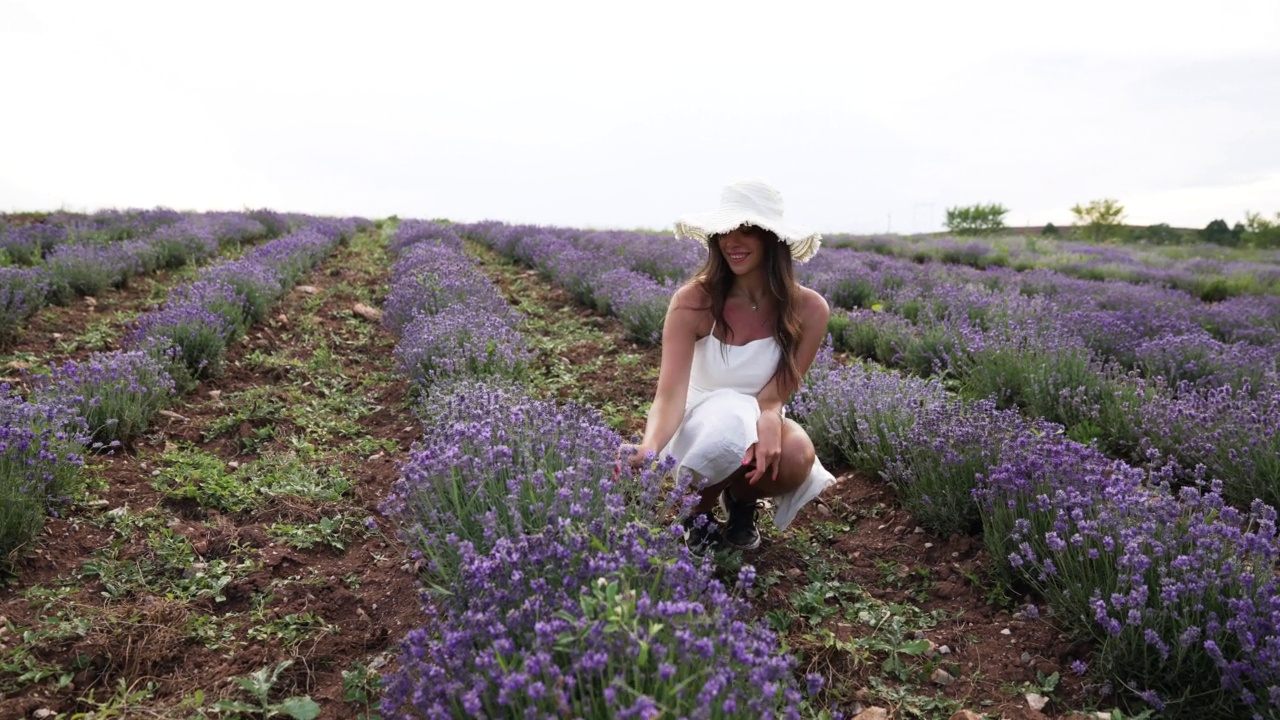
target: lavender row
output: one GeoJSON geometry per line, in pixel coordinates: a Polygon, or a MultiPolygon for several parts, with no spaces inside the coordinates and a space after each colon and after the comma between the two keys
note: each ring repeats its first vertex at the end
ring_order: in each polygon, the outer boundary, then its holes
{"type": "Polygon", "coordinates": [[[1062,426],[998,408],[989,401],[962,402],[949,394],[940,381],[896,374],[861,362],[838,366],[826,349],[820,356],[790,408],[804,423],[822,457],[840,457],[866,473],[884,477],[896,487],[902,505],[939,534],[981,531],[992,556],[1020,583],[1037,591],[1061,622],[1077,636],[1093,640],[1092,674],[1116,689],[1127,688],[1172,716],[1270,717],[1280,705],[1280,594],[1275,569],[1280,553],[1275,510],[1257,501],[1244,513],[1225,504],[1219,485],[1207,482],[1173,491],[1170,471],[1136,468],[1065,437],[1062,426]]]}
{"type": "Polygon", "coordinates": [[[1002,286],[1005,276],[962,269],[909,266],[851,251],[833,251],[804,269],[805,279],[837,304],[859,308],[834,317],[831,326],[841,347],[888,365],[907,368],[921,375],[949,377],[971,396],[992,398],[1001,408],[1015,407],[1065,426],[1073,439],[1098,442],[1107,453],[1143,465],[1176,465],[1185,480],[1201,465],[1222,482],[1230,502],[1244,508],[1256,497],[1274,505],[1280,502],[1280,382],[1276,364],[1280,351],[1280,306],[1275,298],[1238,298],[1209,306],[1175,291],[1128,285],[1090,283],[1030,272],[1012,278],[1023,285],[1002,286]],[[1236,340],[1229,343],[1214,337],[1199,324],[1211,318],[1217,331],[1236,340]],[[989,284],[961,281],[971,275],[989,284]]]}
{"type": "Polygon", "coordinates": [[[583,303],[620,319],[630,337],[637,342],[651,344],[659,342],[667,305],[678,283],[688,278],[700,263],[705,251],[695,243],[677,243],[665,237],[647,233],[613,231],[596,232],[562,228],[510,225],[494,222],[458,226],[459,232],[479,241],[503,255],[540,271],[583,303]]]}
{"type": "MultiPolygon", "coordinates": [[[[30,267],[0,267],[0,342],[10,340],[33,313],[48,304],[64,304],[76,295],[96,295],[109,288],[124,286],[131,277],[161,268],[172,268],[209,259],[226,246],[278,236],[286,229],[286,219],[273,212],[261,210],[250,213],[211,213],[187,216],[160,225],[147,235],[110,242],[82,239],[70,240],[54,245],[30,267]]],[[[27,231],[41,226],[31,225],[19,229],[27,231]]],[[[15,230],[5,237],[13,240],[15,230]]]]}
{"type": "Polygon", "coordinates": [[[400,367],[421,395],[440,379],[461,375],[518,378],[524,375],[531,353],[518,329],[523,317],[495,293],[490,283],[465,254],[462,241],[451,228],[428,222],[407,220],[400,223],[389,247],[398,257],[393,268],[391,284],[384,310],[384,325],[400,337],[394,354],[400,367]]]}
{"type": "Polygon", "coordinates": [[[1153,251],[1135,246],[1095,245],[1084,242],[1025,236],[982,240],[961,241],[953,237],[927,238],[914,237],[830,235],[825,239],[830,245],[857,249],[920,263],[931,262],[965,265],[979,269],[1008,268],[1019,271],[1040,269],[1083,280],[1107,280],[1174,288],[1205,300],[1219,300],[1236,296],[1280,293],[1280,252],[1228,252],[1216,245],[1184,246],[1153,251]]]}
{"type": "Polygon", "coordinates": [[[194,282],[175,288],[164,306],[143,314],[132,325],[123,350],[96,354],[82,362],[69,361],[33,378],[28,400],[5,388],[0,401],[0,430],[6,439],[0,459],[0,495],[5,509],[0,517],[0,565],[11,567],[24,547],[37,535],[47,513],[57,511],[76,482],[85,450],[130,443],[177,394],[191,390],[199,379],[218,375],[229,346],[308,270],[356,230],[358,222],[317,220],[290,234],[253,249],[240,259],[204,268],[194,282]]]}
{"type": "MultiPolygon", "coordinates": [[[[994,328],[1029,322],[1052,333],[1074,337],[1089,350],[1128,369],[1172,369],[1178,356],[1151,344],[1177,337],[1184,344],[1186,364],[1194,367],[1199,356],[1263,349],[1274,352],[1280,345],[1280,297],[1262,296],[1234,298],[1209,304],[1177,289],[1120,282],[1100,282],[1076,279],[1048,270],[1017,272],[1000,268],[985,270],[933,263],[924,265],[852,250],[832,249],[817,256],[797,271],[801,281],[824,294],[834,305],[848,309],[878,310],[922,324],[950,323],[958,331],[986,332],[994,328]]],[[[1186,376],[1165,377],[1172,383],[1186,376]]]]}
{"type": "Polygon", "coordinates": [[[662,478],[671,471],[671,458],[639,472],[616,469],[615,452],[621,440],[594,410],[533,399],[509,369],[521,361],[489,363],[491,357],[519,358],[526,351],[518,333],[518,317],[464,254],[461,241],[450,227],[405,220],[389,245],[398,254],[384,315],[390,328],[402,332],[398,357],[417,388],[424,431],[385,507],[400,524],[428,585],[423,601],[432,605],[424,626],[409,633],[403,645],[399,669],[384,679],[383,714],[389,717],[739,717],[798,717],[800,693],[794,682],[795,661],[779,653],[775,635],[750,621],[740,593],[753,579],[746,567],[734,589],[713,579],[710,563],[689,557],[676,529],[652,523],[686,501],[688,487],[663,489],[662,478]],[[480,308],[498,320],[470,324],[454,347],[472,360],[423,364],[421,327],[438,323],[457,306],[480,308]]]}
{"type": "Polygon", "coordinates": [[[106,209],[90,214],[65,212],[0,215],[0,250],[10,262],[25,265],[33,264],[62,242],[106,243],[142,237],[168,225],[181,221],[189,215],[171,209],[156,208],[151,210],[139,209],[106,209]]]}

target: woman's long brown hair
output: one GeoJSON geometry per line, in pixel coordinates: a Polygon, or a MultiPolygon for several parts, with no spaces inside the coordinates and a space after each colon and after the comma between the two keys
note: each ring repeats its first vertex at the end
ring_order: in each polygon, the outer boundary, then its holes
{"type": "MultiPolygon", "coordinates": [[[[772,232],[752,225],[743,225],[744,229],[763,241],[763,262],[767,278],[767,292],[775,300],[774,338],[782,352],[772,380],[780,384],[780,389],[799,387],[800,374],[796,358],[801,330],[798,308],[798,288],[795,278],[793,261],[789,248],[772,232]]],[[[732,332],[724,318],[725,302],[734,282],[734,276],[719,247],[719,234],[708,237],[708,253],[702,268],[696,273],[692,281],[703,289],[711,299],[710,311],[718,326],[725,327],[726,341],[732,340],[732,332]]]]}

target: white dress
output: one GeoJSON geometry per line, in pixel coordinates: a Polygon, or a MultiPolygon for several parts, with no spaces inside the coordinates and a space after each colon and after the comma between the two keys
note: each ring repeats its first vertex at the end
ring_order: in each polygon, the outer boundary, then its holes
{"type": "MultiPolygon", "coordinates": [[[[695,343],[684,419],[663,452],[678,458],[677,472],[688,470],[713,481],[722,480],[740,469],[748,448],[757,441],[757,421],[761,415],[756,397],[774,375],[781,350],[772,336],[739,345],[729,345],[716,338],[713,324],[712,333],[695,343]]],[[[774,522],[778,530],[786,530],[801,507],[816,497],[835,479],[817,459],[803,484],[790,493],[769,499],[775,507],[774,522]]]]}

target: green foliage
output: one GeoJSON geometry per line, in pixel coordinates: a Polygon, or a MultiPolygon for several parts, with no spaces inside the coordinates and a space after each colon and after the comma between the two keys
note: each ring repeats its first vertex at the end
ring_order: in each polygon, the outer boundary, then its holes
{"type": "Polygon", "coordinates": [[[164,454],[165,466],[153,482],[154,487],[171,499],[193,501],[201,507],[217,509],[222,512],[243,512],[262,507],[273,498],[287,496],[330,501],[338,501],[350,486],[350,482],[336,467],[320,467],[293,452],[266,453],[255,462],[234,468],[227,466],[220,458],[198,450],[178,450],[164,454]]]}
{"type": "Polygon", "coordinates": [[[1274,220],[1268,219],[1260,213],[1250,211],[1246,213],[1246,219],[1242,227],[1242,234],[1244,243],[1252,247],[1263,248],[1280,248],[1280,212],[1276,212],[1274,220]]]}
{"type": "Polygon", "coordinates": [[[1101,242],[1118,236],[1123,229],[1124,207],[1115,199],[1092,200],[1086,205],[1077,204],[1070,209],[1077,221],[1072,226],[1079,228],[1086,238],[1094,242],[1101,242]]]}
{"type": "Polygon", "coordinates": [[[280,716],[284,716],[298,720],[312,720],[320,715],[321,707],[308,696],[292,696],[278,702],[271,702],[270,696],[274,687],[283,671],[293,664],[291,659],[280,663],[273,668],[265,667],[246,676],[232,678],[236,684],[251,697],[252,703],[238,700],[220,700],[208,710],[224,714],[228,717],[252,717],[265,719],[280,716]]]}
{"type": "Polygon", "coordinates": [[[1241,243],[1243,232],[1243,227],[1240,232],[1236,232],[1229,228],[1223,219],[1215,219],[1209,223],[1199,233],[1202,240],[1209,243],[1230,247],[1238,247],[1241,243]]]}
{"type": "Polygon", "coordinates": [[[365,533],[363,523],[350,515],[339,514],[335,516],[326,516],[313,523],[274,523],[267,528],[273,539],[300,550],[309,550],[318,546],[326,546],[337,552],[344,551],[349,541],[365,533]]]}
{"type": "Polygon", "coordinates": [[[976,235],[990,233],[1005,228],[1003,217],[1010,211],[997,203],[950,207],[946,209],[945,226],[954,233],[960,235],[976,235]]]}
{"type": "Polygon", "coordinates": [[[1061,234],[1058,228],[1051,222],[1043,227],[1040,234],[1046,236],[1056,237],[1061,234]]]}
{"type": "Polygon", "coordinates": [[[1172,228],[1166,223],[1162,223],[1135,230],[1131,237],[1132,240],[1157,245],[1179,245],[1183,240],[1182,234],[1172,228]]]}

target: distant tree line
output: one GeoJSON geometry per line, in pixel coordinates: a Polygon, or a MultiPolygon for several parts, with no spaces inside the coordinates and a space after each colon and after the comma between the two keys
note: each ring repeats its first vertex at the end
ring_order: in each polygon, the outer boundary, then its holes
{"type": "MultiPolygon", "coordinates": [[[[1071,226],[1072,235],[1094,242],[1127,242],[1157,245],[1172,245],[1206,242],[1229,247],[1280,248],[1280,211],[1270,218],[1256,212],[1246,212],[1244,221],[1231,226],[1221,219],[1215,219],[1199,231],[1180,230],[1163,223],[1143,227],[1124,225],[1125,210],[1118,200],[1107,198],[1076,205],[1070,208],[1075,220],[1071,226]]],[[[945,226],[955,235],[989,235],[1005,229],[1004,216],[1011,212],[998,202],[946,208],[945,226]]],[[[1063,232],[1050,222],[1041,231],[1041,235],[1056,236],[1063,232]]]]}

